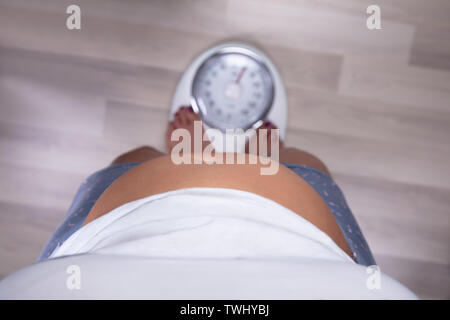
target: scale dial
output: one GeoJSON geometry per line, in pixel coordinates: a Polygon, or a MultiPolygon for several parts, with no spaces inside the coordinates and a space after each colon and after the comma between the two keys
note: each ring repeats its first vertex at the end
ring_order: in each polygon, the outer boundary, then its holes
{"type": "Polygon", "coordinates": [[[272,76],[268,68],[252,51],[241,48],[226,48],[212,55],[203,62],[197,71],[193,80],[192,91],[192,103],[196,112],[199,112],[203,120],[208,126],[222,130],[241,128],[245,130],[253,126],[265,117],[273,103],[274,89],[272,76]]]}

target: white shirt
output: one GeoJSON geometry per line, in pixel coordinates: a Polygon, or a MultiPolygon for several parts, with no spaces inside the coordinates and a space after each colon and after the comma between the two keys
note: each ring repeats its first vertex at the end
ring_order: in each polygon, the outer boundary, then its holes
{"type": "Polygon", "coordinates": [[[367,285],[370,275],[363,266],[358,265],[325,234],[312,224],[297,214],[273,201],[251,193],[237,190],[217,188],[189,188],[151,196],[128,203],[93,221],[76,232],[52,253],[50,260],[25,268],[0,282],[0,298],[50,298],[179,299],[329,299],[416,298],[414,294],[397,282],[384,274],[380,274],[381,289],[372,289],[367,285]],[[69,290],[66,281],[72,281],[73,272],[78,273],[81,289],[69,290]]]}

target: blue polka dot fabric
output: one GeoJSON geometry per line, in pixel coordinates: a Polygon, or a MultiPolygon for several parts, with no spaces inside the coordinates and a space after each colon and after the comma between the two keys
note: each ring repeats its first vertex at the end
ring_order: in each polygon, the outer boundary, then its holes
{"type": "MultiPolygon", "coordinates": [[[[359,264],[368,266],[376,264],[368,245],[355,219],[346,202],[343,194],[339,188],[330,177],[315,169],[302,165],[283,163],[283,164],[304,179],[322,198],[329,208],[336,219],[351,251],[355,261],[359,264]]],[[[111,166],[101,170],[88,177],[82,184],[78,190],[64,220],[46,244],[37,261],[39,262],[49,258],[51,253],[82,226],[88,214],[97,200],[108,187],[120,176],[132,168],[140,164],[138,161],[134,163],[124,163],[111,166]]]]}
{"type": "Polygon", "coordinates": [[[343,233],[355,261],[359,264],[368,266],[376,264],[374,258],[366,241],[356,220],[347,204],[344,196],[341,190],[331,178],[322,172],[310,167],[302,165],[282,163],[287,167],[304,179],[321,197],[327,205],[337,221],[340,228],[343,233]]]}
{"type": "Polygon", "coordinates": [[[55,249],[59,246],[82,226],[89,212],[97,200],[108,187],[119,177],[126,172],[141,163],[135,162],[137,163],[125,163],[113,165],[99,171],[93,174],[86,179],[79,188],[62,224],[57,229],[46,244],[37,261],[39,262],[48,258],[55,249]]]}

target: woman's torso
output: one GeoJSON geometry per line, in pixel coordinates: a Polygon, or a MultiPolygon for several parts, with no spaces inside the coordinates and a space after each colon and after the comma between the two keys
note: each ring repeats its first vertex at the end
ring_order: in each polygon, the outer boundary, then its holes
{"type": "Polygon", "coordinates": [[[186,164],[176,165],[171,161],[170,156],[163,156],[143,163],[130,170],[117,179],[99,198],[89,213],[84,225],[97,218],[126,203],[152,195],[185,188],[202,187],[211,187],[236,189],[254,193],[274,201],[293,211],[312,223],[326,234],[345,252],[350,255],[350,251],[343,235],[335,219],[326,204],[310,185],[299,176],[281,164],[277,173],[273,175],[261,175],[261,164],[236,164],[186,164]]]}

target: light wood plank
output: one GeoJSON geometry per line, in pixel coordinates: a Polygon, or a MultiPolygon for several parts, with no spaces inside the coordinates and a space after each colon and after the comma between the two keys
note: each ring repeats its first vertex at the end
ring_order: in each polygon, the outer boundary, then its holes
{"type": "Polygon", "coordinates": [[[203,49],[215,43],[217,39],[200,33],[176,30],[152,25],[143,25],[99,18],[85,15],[84,20],[84,28],[78,32],[71,32],[60,22],[65,21],[67,16],[64,12],[52,13],[7,7],[2,7],[0,11],[0,45],[5,46],[45,52],[49,53],[78,55],[82,57],[101,58],[107,57],[112,61],[150,66],[163,66],[168,69],[178,71],[184,70],[192,58],[203,49]],[[22,23],[25,21],[31,21],[31,23],[22,23]],[[12,29],[15,32],[7,32],[12,29]]]}
{"type": "Polygon", "coordinates": [[[262,6],[259,1],[250,1],[230,0],[228,8],[228,22],[232,27],[237,29],[244,34],[251,34],[253,38],[275,43],[280,42],[287,43],[294,48],[306,48],[317,51],[349,55],[382,56],[397,61],[407,61],[414,31],[414,26],[390,21],[384,21],[384,28],[375,33],[366,28],[366,16],[365,11],[357,15],[338,12],[329,7],[324,6],[319,9],[313,5],[297,5],[292,2],[288,4],[280,4],[274,1],[262,6]],[[258,11],[258,15],[253,14],[258,11]]]}
{"type": "Polygon", "coordinates": [[[406,147],[399,143],[382,142],[374,140],[351,136],[341,135],[331,135],[317,131],[288,129],[286,142],[288,146],[295,146],[315,154],[326,161],[334,172],[356,175],[362,177],[382,179],[390,181],[427,186],[432,186],[450,189],[450,172],[447,168],[450,155],[450,150],[424,146],[406,147]]]}
{"type": "Polygon", "coordinates": [[[448,265],[444,265],[412,260],[389,256],[381,256],[378,258],[381,270],[408,287],[422,299],[436,299],[436,297],[443,299],[450,299],[450,270],[448,265]]]}
{"type": "Polygon", "coordinates": [[[2,182],[0,186],[0,201],[31,206],[49,207],[59,209],[65,212],[68,208],[77,189],[86,177],[77,174],[63,173],[58,171],[30,168],[24,166],[1,163],[0,178],[2,182]]]}
{"type": "MultiPolygon", "coordinates": [[[[328,92],[336,92],[339,83],[342,61],[342,56],[335,54],[327,54],[304,50],[293,49],[285,47],[262,45],[262,49],[275,61],[277,66],[286,85],[291,86],[301,86],[320,89],[328,92]]],[[[292,95],[297,96],[301,95],[293,92],[292,95]]]]}
{"type": "Polygon", "coordinates": [[[66,134],[50,130],[34,128],[33,127],[7,124],[0,124],[0,150],[6,150],[0,154],[0,161],[6,165],[18,165],[33,169],[51,170],[57,172],[75,174],[82,176],[87,176],[95,171],[107,166],[114,158],[134,147],[134,144],[120,139],[111,139],[84,134],[66,134]]]}
{"type": "MultiPolygon", "coordinates": [[[[417,27],[411,52],[410,63],[414,65],[442,70],[450,71],[450,42],[447,37],[450,33],[450,23],[444,24],[422,22],[417,27]]],[[[450,13],[450,8],[446,14],[450,13]]]]}
{"type": "MultiPolygon", "coordinates": [[[[174,89],[181,73],[158,67],[149,67],[135,64],[121,63],[105,59],[88,58],[63,54],[51,54],[13,48],[0,47],[0,67],[4,78],[17,78],[26,83],[37,83],[41,86],[52,88],[58,88],[61,97],[70,97],[75,95],[76,100],[80,100],[77,108],[72,107],[72,112],[77,109],[89,111],[78,112],[78,117],[89,115],[89,119],[77,121],[76,114],[69,114],[73,118],[74,125],[81,123],[86,126],[96,118],[95,128],[96,132],[102,131],[101,125],[98,120],[102,121],[106,100],[113,98],[135,101],[144,104],[149,103],[153,106],[166,110],[171,100],[174,89]],[[87,103],[89,97],[93,102],[87,103]]],[[[21,83],[16,83],[15,91],[25,90],[28,88],[21,88],[21,83]]],[[[64,102],[60,101],[58,109],[64,108],[64,102]]],[[[40,104],[38,108],[46,108],[46,104],[40,104]]],[[[47,108],[56,108],[58,104],[51,105],[47,108]]],[[[70,103],[78,103],[74,101],[70,103]]]]}
{"type": "Polygon", "coordinates": [[[29,206],[21,204],[12,203],[5,201],[0,201],[1,222],[0,225],[0,255],[1,258],[0,279],[19,269],[23,268],[35,262],[50,236],[62,221],[65,214],[64,210],[52,208],[45,208],[37,206],[29,206]]]}
{"type": "Polygon", "coordinates": [[[59,131],[77,133],[88,133],[94,135],[100,135],[102,130],[102,123],[104,115],[104,103],[102,99],[82,92],[78,92],[61,88],[55,91],[55,86],[51,85],[25,77],[3,73],[0,79],[0,97],[1,95],[0,121],[31,126],[39,128],[48,128],[59,131]]]}
{"type": "Polygon", "coordinates": [[[425,146],[448,150],[450,147],[449,143],[450,131],[450,108],[431,112],[426,107],[386,102],[370,98],[363,98],[339,94],[330,91],[316,90],[299,86],[287,86],[289,109],[288,126],[293,129],[302,129],[330,134],[356,137],[371,140],[384,141],[389,143],[396,142],[402,148],[413,148],[425,146]]]}
{"type": "Polygon", "coordinates": [[[399,64],[394,64],[390,61],[371,59],[364,57],[351,57],[344,59],[339,89],[338,92],[342,94],[372,99],[385,102],[417,106],[425,109],[431,112],[437,111],[442,112],[447,112],[450,107],[450,72],[440,71],[417,67],[407,66],[399,64]]]}
{"type": "Polygon", "coordinates": [[[166,134],[169,112],[146,106],[133,104],[122,101],[108,101],[105,119],[105,129],[104,134],[106,138],[116,141],[124,141],[129,142],[131,146],[150,145],[163,152],[166,152],[166,134]]]}
{"type": "Polygon", "coordinates": [[[168,109],[176,83],[183,70],[196,55],[207,47],[225,40],[243,40],[261,48],[274,59],[286,83],[290,108],[287,144],[307,150],[321,157],[333,172],[364,232],[383,271],[399,280],[423,298],[449,298],[449,226],[450,86],[448,33],[450,2],[446,0],[378,0],[382,13],[382,30],[367,31],[365,11],[371,0],[281,0],[264,2],[253,0],[128,0],[81,0],[76,3],[82,7],[82,31],[68,31],[65,27],[66,7],[74,2],[68,0],[0,0],[0,262],[0,278],[34,261],[45,242],[62,218],[80,184],[90,173],[103,167],[119,154],[145,143],[164,149],[168,109]]]}
{"type": "Polygon", "coordinates": [[[417,261],[430,262],[448,265],[450,261],[450,253],[448,249],[450,238],[448,231],[450,227],[449,213],[450,197],[450,191],[437,188],[420,186],[352,175],[336,173],[335,178],[345,195],[349,204],[363,231],[377,259],[378,255],[388,255],[417,261]]]}

